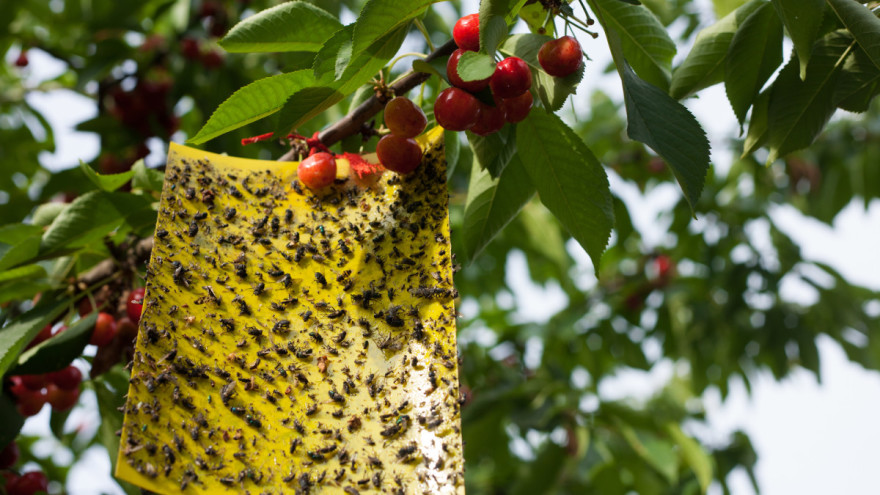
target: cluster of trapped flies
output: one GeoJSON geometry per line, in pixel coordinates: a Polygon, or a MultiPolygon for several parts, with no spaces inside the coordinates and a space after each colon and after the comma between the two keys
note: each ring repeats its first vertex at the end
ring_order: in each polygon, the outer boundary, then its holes
{"type": "Polygon", "coordinates": [[[173,145],[170,151],[131,377],[116,475],[155,492],[311,493],[323,490],[341,493],[458,493],[463,491],[463,460],[460,427],[453,274],[441,129],[435,129],[418,138],[425,150],[418,172],[405,175],[387,173],[366,188],[340,178],[319,193],[303,186],[293,170],[296,164],[236,159],[173,145]]]}
{"type": "MultiPolygon", "coordinates": [[[[388,133],[378,142],[376,154],[380,167],[352,154],[334,155],[319,145],[298,165],[237,159],[171,145],[138,338],[133,360],[116,476],[158,493],[196,492],[287,493],[462,493],[464,488],[453,282],[454,263],[449,242],[448,200],[441,128],[425,132],[428,121],[420,108],[404,96],[388,101],[384,114],[388,133]]],[[[447,73],[452,86],[438,94],[434,116],[442,129],[486,135],[526,118],[532,106],[531,73],[525,62],[513,56],[500,61],[490,79],[464,82],[456,69],[463,52],[479,50],[478,14],[460,18],[452,34],[459,47],[448,60],[447,73]],[[473,95],[488,89],[495,105],[487,104],[473,95]]],[[[539,57],[546,72],[563,77],[578,69],[583,60],[579,44],[569,36],[548,42],[539,57]]]]}

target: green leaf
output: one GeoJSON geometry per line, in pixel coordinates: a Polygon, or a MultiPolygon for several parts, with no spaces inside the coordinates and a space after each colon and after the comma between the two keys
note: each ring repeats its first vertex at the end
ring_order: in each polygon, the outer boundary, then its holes
{"type": "MultiPolygon", "coordinates": [[[[519,12],[520,19],[524,20],[533,34],[537,34],[544,25],[547,20],[547,14],[540,2],[533,2],[522,7],[519,12]]],[[[550,21],[545,28],[546,32],[545,34],[554,34],[554,24],[550,21]]]]}
{"type": "Polygon", "coordinates": [[[42,230],[39,226],[22,224],[9,224],[0,227],[0,270],[5,270],[23,263],[34,258],[39,247],[42,230]]]}
{"type": "Polygon", "coordinates": [[[46,276],[46,271],[41,265],[35,264],[28,264],[11,269],[0,271],[0,283],[4,283],[15,280],[39,278],[46,276]]]}
{"type": "Polygon", "coordinates": [[[678,480],[678,473],[679,465],[678,460],[674,454],[674,445],[669,442],[661,440],[653,435],[638,435],[636,429],[622,421],[620,421],[618,426],[621,431],[623,437],[634,451],[643,459],[667,479],[670,484],[675,484],[678,480]]]}
{"type": "Polygon", "coordinates": [[[766,145],[770,151],[768,164],[790,152],[809,146],[824,127],[835,110],[833,98],[836,81],[844,61],[857,45],[851,35],[846,30],[838,30],[828,34],[816,42],[812,50],[811,61],[804,81],[800,78],[793,60],[788,63],[778,75],[772,87],[768,110],[768,132],[766,145]]]}
{"type": "Polygon", "coordinates": [[[824,0],[771,0],[784,24],[793,42],[800,64],[800,78],[805,79],[807,72],[807,66],[811,56],[811,51],[818,35],[823,15],[824,0]]]}
{"type": "Polygon", "coordinates": [[[63,440],[64,426],[72,410],[71,408],[65,411],[59,411],[53,408],[51,411],[49,426],[51,431],[56,439],[63,440]]]}
{"type": "Polygon", "coordinates": [[[465,81],[474,81],[486,79],[492,76],[495,71],[496,63],[492,56],[477,52],[467,51],[460,57],[457,68],[458,75],[465,81]]]}
{"type": "Polygon", "coordinates": [[[474,260],[496,235],[512,220],[535,193],[535,189],[518,155],[514,155],[500,176],[495,180],[485,167],[472,167],[463,222],[463,234],[465,253],[468,260],[474,260]]]}
{"type": "Polygon", "coordinates": [[[782,51],[783,27],[775,11],[769,3],[765,3],[743,22],[731,41],[727,57],[724,79],[727,96],[740,123],[744,123],[749,107],[761,89],[783,60],[782,51]]]}
{"type": "Polygon", "coordinates": [[[43,235],[38,252],[43,256],[54,253],[66,247],[79,247],[99,239],[127,222],[136,227],[151,221],[155,223],[155,213],[151,207],[151,201],[145,197],[127,193],[112,193],[101,191],[92,191],[77,198],[60,214],[55,219],[43,235]]]}
{"type": "Polygon", "coordinates": [[[98,173],[87,164],[80,159],[80,169],[93,184],[101,190],[110,192],[114,191],[129,181],[132,177],[134,172],[130,170],[122,173],[116,174],[104,175],[98,173]]]}
{"type": "Polygon", "coordinates": [[[682,458],[691,468],[694,471],[703,493],[706,493],[712,480],[713,464],[712,459],[700,445],[696,440],[684,434],[678,425],[673,423],[668,423],[665,429],[669,436],[679,447],[682,458]]]}
{"type": "Polygon", "coordinates": [[[0,285],[0,304],[15,300],[19,300],[29,299],[33,297],[38,293],[50,290],[53,286],[47,282],[39,281],[23,281],[16,281],[0,285]]]}
{"type": "Polygon", "coordinates": [[[59,334],[22,353],[17,360],[17,364],[9,373],[14,374],[37,374],[55,371],[65,367],[82,354],[83,350],[89,341],[97,319],[98,312],[92,312],[75,323],[59,334]]]}
{"type": "Polygon", "coordinates": [[[26,419],[18,413],[15,402],[12,397],[8,394],[0,392],[0,418],[4,418],[0,423],[0,444],[7,445],[16,439],[26,419]]]}
{"type": "Polygon", "coordinates": [[[43,227],[48,225],[67,207],[67,203],[55,202],[49,202],[38,206],[34,211],[32,220],[32,224],[36,226],[43,227]]]}
{"type": "Polygon", "coordinates": [[[860,46],[856,46],[852,52],[847,57],[834,89],[832,100],[834,106],[853,112],[864,112],[868,110],[870,102],[880,91],[880,71],[860,46]]]}
{"type": "Polygon", "coordinates": [[[753,103],[747,136],[744,142],[744,149],[741,157],[745,157],[764,145],[767,139],[768,117],[768,112],[770,96],[770,88],[760,93],[753,103]]]}
{"type": "Polygon", "coordinates": [[[480,167],[489,171],[491,177],[496,178],[500,176],[511,159],[516,153],[515,130],[514,126],[507,125],[501,131],[485,136],[480,136],[467,131],[466,135],[480,167]]]}
{"type": "Polygon", "coordinates": [[[542,201],[589,254],[598,270],[599,260],[607,245],[613,223],[613,207],[607,177],[603,168],[584,142],[556,115],[543,112],[531,112],[529,116],[516,126],[516,141],[521,159],[542,201]]]}
{"type": "Polygon", "coordinates": [[[342,27],[341,23],[330,13],[307,2],[301,1],[291,1],[262,11],[245,19],[234,26],[218,44],[231,53],[252,52],[318,51],[329,37],[342,27]]]}
{"type": "Polygon", "coordinates": [[[722,18],[735,10],[746,2],[746,0],[713,0],[714,11],[717,18],[722,18]]]}
{"type": "Polygon", "coordinates": [[[875,66],[880,67],[880,21],[872,11],[854,0],[825,0],[829,5],[856,40],[875,66]]]}
{"type": "Polygon", "coordinates": [[[481,0],[479,12],[479,22],[480,52],[484,54],[494,54],[498,46],[508,34],[508,25],[505,18],[509,10],[508,0],[481,0]]]}
{"type": "Polygon", "coordinates": [[[401,45],[409,28],[408,24],[400,27],[379,40],[362,52],[349,64],[341,78],[330,82],[325,75],[320,81],[328,81],[324,86],[304,88],[292,94],[284,105],[278,119],[277,132],[285,134],[291,129],[296,128],[340,101],[373,78],[396,53],[401,45]]]}
{"type": "Polygon", "coordinates": [[[342,28],[333,34],[318,52],[315,56],[313,64],[314,76],[316,80],[322,83],[330,83],[324,76],[331,72],[334,79],[338,78],[347,66],[349,64],[352,53],[352,37],[355,25],[351,24],[342,28]]]}
{"type": "Polygon", "coordinates": [[[580,68],[575,72],[563,78],[553,77],[545,73],[538,60],[538,52],[544,43],[552,39],[551,37],[537,34],[519,34],[509,37],[498,50],[506,56],[517,56],[526,62],[531,67],[535,83],[533,90],[548,111],[558,111],[564,104],[566,99],[576,92],[578,85],[582,79],[585,71],[585,64],[581,64],[580,68]]]}
{"type": "Polygon", "coordinates": [[[452,131],[444,131],[444,153],[447,165],[447,179],[452,176],[458,164],[461,153],[461,146],[458,132],[452,131]]]}
{"type": "Polygon", "coordinates": [[[676,99],[682,99],[700,90],[723,81],[725,67],[730,45],[739,26],[764,3],[760,0],[751,0],[709,27],[705,28],[698,33],[694,44],[684,60],[673,72],[669,90],[669,94],[676,99]]]}
{"type": "Polygon", "coordinates": [[[141,159],[136,162],[131,169],[134,173],[132,180],[132,188],[141,189],[148,191],[161,191],[164,183],[164,172],[146,167],[145,162],[141,159]]]}
{"type": "Polygon", "coordinates": [[[354,27],[352,52],[357,59],[363,51],[367,50],[379,40],[388,37],[397,31],[399,27],[422,13],[426,8],[432,4],[433,0],[411,0],[403,2],[396,0],[368,0],[361,12],[354,27]]]}
{"type": "Polygon", "coordinates": [[[6,372],[14,363],[19,354],[25,347],[40,331],[44,327],[50,323],[66,309],[68,301],[60,298],[56,299],[44,296],[43,300],[54,301],[43,304],[39,304],[34,308],[18,317],[0,331],[0,376],[4,376],[6,372]]]}
{"type": "Polygon", "coordinates": [[[414,71],[435,75],[441,80],[448,82],[447,77],[445,73],[443,73],[432,65],[431,64],[420,59],[417,59],[412,61],[412,67],[414,71]]]}
{"type": "Polygon", "coordinates": [[[599,20],[608,24],[605,29],[613,28],[621,38],[624,55],[632,66],[639,74],[641,78],[665,90],[669,89],[671,64],[677,48],[663,26],[653,13],[643,6],[624,3],[617,0],[594,0],[602,11],[599,20]]]}
{"type": "Polygon", "coordinates": [[[315,82],[312,70],[306,69],[260,79],[238,90],[217,108],[206,123],[195,136],[189,139],[187,143],[196,144],[201,144],[223,134],[270,115],[280,110],[291,95],[304,88],[312,86],[315,82]]]}
{"type": "Polygon", "coordinates": [[[624,96],[628,122],[627,133],[630,138],[643,142],[659,154],[671,168],[679,183],[693,211],[703,189],[709,166],[709,143],[701,126],[693,116],[684,106],[656,87],[640,79],[629,67],[625,65],[623,73],[624,96]]]}
{"type": "Polygon", "coordinates": [[[563,236],[558,222],[554,218],[552,213],[544,206],[535,202],[528,202],[516,218],[517,221],[525,233],[526,243],[531,249],[562,269],[560,273],[564,273],[569,265],[569,257],[565,245],[566,240],[563,236]]]}

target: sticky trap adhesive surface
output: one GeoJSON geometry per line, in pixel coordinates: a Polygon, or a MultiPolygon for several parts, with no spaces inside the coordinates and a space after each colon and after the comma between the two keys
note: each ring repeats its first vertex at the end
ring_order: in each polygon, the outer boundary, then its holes
{"type": "Polygon", "coordinates": [[[349,180],[315,196],[295,180],[296,164],[240,159],[173,145],[170,149],[124,421],[116,474],[119,478],[158,493],[464,493],[451,258],[442,132],[434,129],[419,141],[426,153],[421,167],[408,177],[386,172],[371,188],[358,187],[349,180]]]}

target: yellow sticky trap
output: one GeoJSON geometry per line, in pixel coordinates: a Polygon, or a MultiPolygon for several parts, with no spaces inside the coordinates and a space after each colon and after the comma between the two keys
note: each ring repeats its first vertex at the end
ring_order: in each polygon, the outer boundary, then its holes
{"type": "Polygon", "coordinates": [[[421,168],[407,177],[388,172],[368,190],[347,181],[314,194],[294,180],[297,164],[240,159],[171,145],[153,251],[148,269],[147,294],[134,359],[116,476],[157,493],[464,493],[451,258],[442,131],[436,128],[419,140],[426,153],[421,168]]]}

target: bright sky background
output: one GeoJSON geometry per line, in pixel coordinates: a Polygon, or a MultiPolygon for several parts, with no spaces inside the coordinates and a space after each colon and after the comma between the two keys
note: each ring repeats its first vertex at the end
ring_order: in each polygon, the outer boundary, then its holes
{"type": "MultiPolygon", "coordinates": [[[[749,433],[759,454],[758,479],[764,495],[876,494],[880,485],[880,471],[877,466],[880,437],[880,373],[868,372],[849,362],[838,345],[823,337],[819,343],[822,366],[822,384],[806,371],[795,372],[780,384],[766,372],[753,379],[753,392],[750,398],[741,383],[734,383],[729,397],[723,403],[718,392],[705,394],[710,429],[693,431],[706,440],[721,439],[738,428],[749,433]]],[[[853,282],[880,291],[880,262],[876,261],[880,246],[880,202],[874,201],[866,212],[859,201],[853,201],[835,220],[833,228],[806,218],[789,206],[775,207],[770,214],[783,230],[801,244],[805,258],[829,263],[853,282]]],[[[99,153],[98,140],[93,134],[73,132],[74,125],[95,115],[93,103],[68,91],[57,92],[31,95],[28,101],[46,115],[56,131],[57,152],[40,157],[44,165],[53,169],[74,165],[78,159],[89,161],[99,153]]],[[[735,128],[735,119],[720,85],[701,92],[700,98],[686,102],[709,134],[716,166],[726,167],[731,155],[724,144],[735,128]]],[[[634,187],[612,176],[612,188],[630,204],[632,217],[648,243],[659,243],[664,231],[656,225],[656,213],[678,199],[679,191],[673,187],[657,189],[642,198],[634,187]]],[[[509,271],[517,273],[514,298],[522,314],[539,321],[559,297],[558,288],[536,286],[526,279],[523,259],[509,259],[509,271]]],[[[94,449],[71,474],[71,494],[116,493],[109,478],[109,458],[99,449],[94,449]]],[[[606,388],[645,397],[664,384],[674,371],[669,363],[662,363],[650,373],[628,372],[606,388]]],[[[620,101],[619,79],[588,76],[577,94],[582,103],[596,86],[620,101]]],[[[56,75],[60,65],[43,53],[31,49],[31,80],[37,81],[56,75]]],[[[593,61],[587,67],[597,72],[610,61],[602,36],[598,40],[580,39],[593,61]]],[[[83,399],[93,407],[79,408],[67,425],[93,427],[97,421],[93,395],[86,393],[83,399]]],[[[27,424],[26,432],[47,434],[48,408],[27,424]]],[[[753,491],[744,473],[732,477],[734,495],[751,495],[753,491]]],[[[784,287],[785,296],[809,302],[811,294],[801,285],[784,287]]],[[[587,268],[590,261],[581,248],[573,246],[571,252],[587,268]]],[[[710,12],[710,0],[700,0],[704,12],[710,12]]],[[[49,440],[42,447],[46,453],[54,448],[49,440]]],[[[161,160],[162,149],[152,161],[161,160]]],[[[722,493],[716,486],[712,494],[722,493]]]]}

